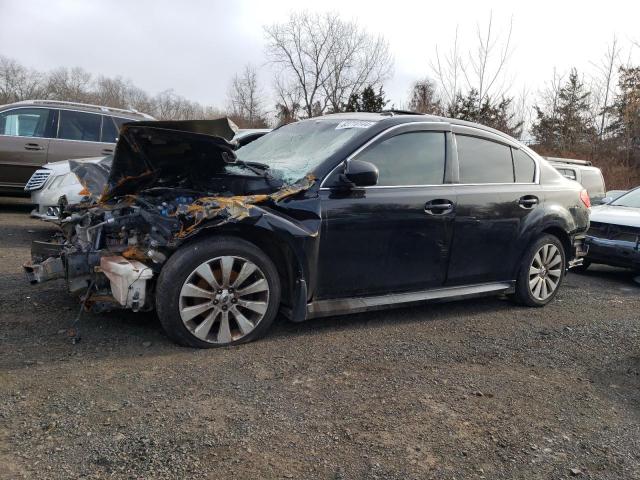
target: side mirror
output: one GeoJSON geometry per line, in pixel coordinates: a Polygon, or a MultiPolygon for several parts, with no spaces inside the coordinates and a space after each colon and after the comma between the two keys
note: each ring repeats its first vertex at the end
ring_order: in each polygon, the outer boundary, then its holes
{"type": "Polygon", "coordinates": [[[604,197],[599,203],[603,205],[608,204],[614,200],[614,198],[612,197],[604,197]]]}
{"type": "Polygon", "coordinates": [[[373,186],[377,184],[379,175],[378,168],[373,164],[369,162],[357,160],[352,160],[346,163],[344,174],[343,174],[346,181],[357,187],[373,186]]]}

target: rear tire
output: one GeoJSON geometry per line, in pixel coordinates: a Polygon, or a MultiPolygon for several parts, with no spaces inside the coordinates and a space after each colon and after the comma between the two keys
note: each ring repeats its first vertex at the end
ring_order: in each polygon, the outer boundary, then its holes
{"type": "Polygon", "coordinates": [[[263,336],[273,322],[279,307],[281,296],[280,280],[275,265],[265,253],[250,242],[234,237],[208,237],[185,246],[172,255],[163,267],[156,286],[156,308],[161,323],[169,338],[183,346],[202,348],[209,348],[234,345],[251,341],[263,336]]]}
{"type": "Polygon", "coordinates": [[[546,305],[556,296],[565,274],[566,266],[566,258],[564,248],[559,239],[553,235],[545,234],[535,241],[527,250],[522,259],[517,277],[514,298],[520,304],[532,307],[541,307],[546,305]]]}

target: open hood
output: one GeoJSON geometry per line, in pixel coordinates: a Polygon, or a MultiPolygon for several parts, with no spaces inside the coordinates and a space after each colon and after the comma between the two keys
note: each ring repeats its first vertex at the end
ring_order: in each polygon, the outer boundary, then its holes
{"type": "Polygon", "coordinates": [[[72,163],[71,168],[92,195],[104,201],[114,197],[136,193],[141,190],[153,186],[177,186],[182,182],[189,181],[194,185],[205,179],[224,172],[225,165],[235,161],[234,145],[230,142],[238,129],[227,117],[214,120],[163,121],[150,121],[126,123],[122,126],[113,158],[106,157],[103,161],[93,165],[72,163]]]}

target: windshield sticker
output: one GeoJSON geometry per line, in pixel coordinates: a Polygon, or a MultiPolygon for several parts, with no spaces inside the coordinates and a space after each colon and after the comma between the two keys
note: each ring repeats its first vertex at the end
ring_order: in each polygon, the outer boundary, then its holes
{"type": "Polygon", "coordinates": [[[355,120],[347,120],[339,123],[335,128],[335,130],[343,129],[356,128],[360,128],[364,129],[368,128],[376,122],[371,121],[355,120]]]}

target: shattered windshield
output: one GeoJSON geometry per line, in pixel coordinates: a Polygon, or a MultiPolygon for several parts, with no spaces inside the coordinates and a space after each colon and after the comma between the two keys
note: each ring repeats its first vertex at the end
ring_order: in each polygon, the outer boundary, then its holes
{"type": "Polygon", "coordinates": [[[237,150],[236,154],[239,159],[246,162],[256,162],[268,165],[273,176],[281,179],[286,183],[293,183],[302,178],[351,139],[374,124],[374,121],[334,119],[318,119],[298,122],[284,126],[237,150]]]}

